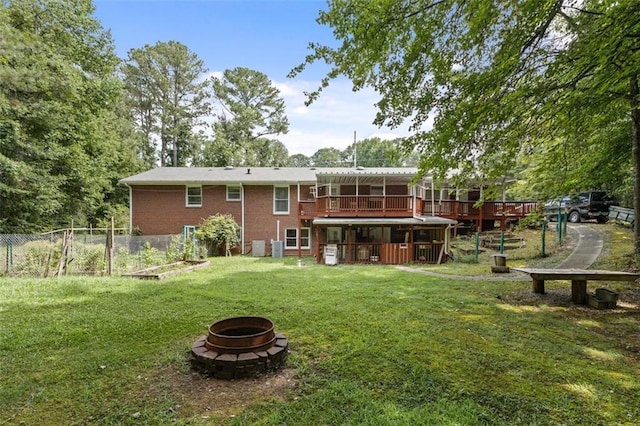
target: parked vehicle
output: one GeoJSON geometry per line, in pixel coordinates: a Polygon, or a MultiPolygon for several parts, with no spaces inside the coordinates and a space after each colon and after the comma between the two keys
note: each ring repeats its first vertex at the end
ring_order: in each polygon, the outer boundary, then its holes
{"type": "Polygon", "coordinates": [[[565,196],[549,200],[543,207],[543,215],[550,221],[557,220],[558,212],[568,215],[568,222],[577,223],[583,220],[590,220],[594,219],[601,223],[605,223],[608,219],[609,207],[613,205],[618,205],[617,201],[605,191],[586,191],[573,196],[565,196]]]}
{"type": "MultiPolygon", "coordinates": [[[[571,210],[571,212],[575,212],[581,202],[577,197],[564,196],[548,200],[543,206],[543,215],[548,221],[553,221],[557,220],[559,212],[563,214],[568,214],[571,210]]],[[[578,219],[575,221],[579,221],[579,212],[578,215],[578,219]]]]}

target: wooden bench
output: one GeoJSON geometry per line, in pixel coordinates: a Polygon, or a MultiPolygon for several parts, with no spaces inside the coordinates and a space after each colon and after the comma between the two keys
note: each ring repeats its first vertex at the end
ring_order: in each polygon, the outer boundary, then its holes
{"type": "Polygon", "coordinates": [[[576,304],[588,304],[587,291],[587,280],[614,281],[634,281],[640,277],[640,274],[633,273],[603,270],[563,269],[547,269],[525,268],[510,268],[515,271],[519,271],[530,275],[533,281],[533,292],[543,294],[545,293],[544,284],[545,280],[570,280],[572,284],[571,288],[572,294],[572,302],[576,304]]]}

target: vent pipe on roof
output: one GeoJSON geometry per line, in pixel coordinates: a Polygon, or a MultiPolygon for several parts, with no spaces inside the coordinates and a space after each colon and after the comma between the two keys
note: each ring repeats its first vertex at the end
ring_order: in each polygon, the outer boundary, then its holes
{"type": "Polygon", "coordinates": [[[247,170],[247,174],[251,174],[251,170],[249,167],[247,170]]]}

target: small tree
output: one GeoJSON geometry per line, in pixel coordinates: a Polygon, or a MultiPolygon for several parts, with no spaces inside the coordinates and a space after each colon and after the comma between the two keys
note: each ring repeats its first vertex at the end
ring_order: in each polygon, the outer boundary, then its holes
{"type": "Polygon", "coordinates": [[[196,232],[196,237],[206,244],[208,252],[212,252],[214,248],[219,252],[220,248],[224,247],[225,256],[229,256],[231,249],[235,247],[240,243],[239,232],[240,228],[231,215],[218,215],[210,216],[203,221],[196,232]]]}

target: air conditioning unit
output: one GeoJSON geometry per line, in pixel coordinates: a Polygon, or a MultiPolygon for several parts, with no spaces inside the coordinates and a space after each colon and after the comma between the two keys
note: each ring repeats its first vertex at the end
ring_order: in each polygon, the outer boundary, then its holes
{"type": "Polygon", "coordinates": [[[275,258],[282,258],[284,255],[284,241],[272,241],[272,257],[275,258]]]}
{"type": "Polygon", "coordinates": [[[252,246],[251,253],[253,257],[264,257],[265,255],[265,247],[266,245],[264,240],[252,240],[252,246]]]}

